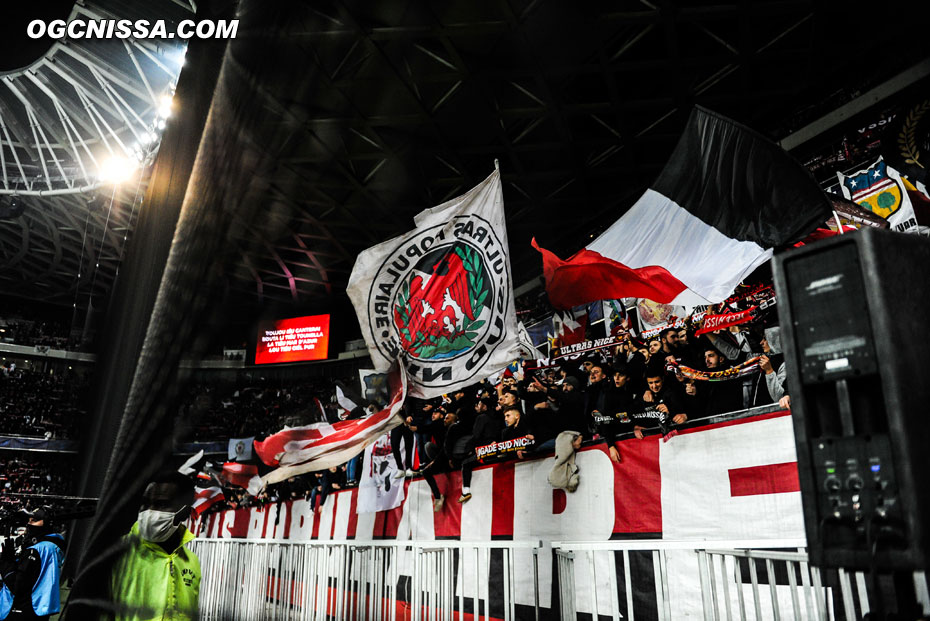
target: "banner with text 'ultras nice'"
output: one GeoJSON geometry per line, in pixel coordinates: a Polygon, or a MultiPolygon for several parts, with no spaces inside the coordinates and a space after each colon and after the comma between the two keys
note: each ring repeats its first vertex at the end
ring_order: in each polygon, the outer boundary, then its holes
{"type": "Polygon", "coordinates": [[[359,255],[349,280],[348,293],[354,305],[375,368],[385,370],[397,356],[402,356],[408,376],[410,396],[430,398],[473,384],[502,369],[520,355],[501,186],[499,172],[495,171],[484,181],[466,194],[416,215],[414,231],[370,248],[359,255]]]}

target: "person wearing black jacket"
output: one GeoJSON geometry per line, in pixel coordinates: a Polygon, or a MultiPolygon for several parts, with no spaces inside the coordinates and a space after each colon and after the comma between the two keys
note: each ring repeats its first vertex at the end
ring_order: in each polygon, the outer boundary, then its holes
{"type": "MultiPolygon", "coordinates": [[[[506,441],[525,436],[531,440],[535,439],[528,424],[524,421],[521,411],[515,407],[509,407],[504,410],[504,417],[507,425],[501,432],[500,441],[506,441]]],[[[518,458],[523,459],[526,453],[522,450],[518,450],[517,453],[518,458]]]]}
{"type": "Polygon", "coordinates": [[[576,431],[583,434],[588,434],[589,432],[584,410],[585,393],[580,390],[581,383],[575,376],[567,376],[560,385],[550,388],[550,395],[555,397],[555,403],[557,414],[557,423],[560,431],[576,431]]]}
{"type": "MultiPolygon", "coordinates": [[[[706,417],[740,410],[744,408],[742,380],[734,379],[704,383],[708,385],[703,388],[705,407],[703,414],[706,417]]],[[[730,366],[716,349],[712,347],[707,347],[704,352],[706,370],[711,372],[722,371],[730,366]]]]}
{"type": "Polygon", "coordinates": [[[319,480],[319,484],[311,493],[310,504],[317,512],[321,511],[328,495],[334,491],[346,488],[346,471],[341,467],[332,467],[327,470],[323,471],[319,480]],[[319,503],[315,507],[315,500],[318,495],[319,503]]]}
{"type": "Polygon", "coordinates": [[[612,385],[606,392],[603,412],[593,417],[593,423],[598,434],[604,438],[608,445],[608,452],[611,460],[617,463],[621,462],[620,453],[616,446],[616,441],[621,434],[633,431],[633,426],[632,414],[640,408],[631,384],[628,370],[625,365],[616,367],[613,372],[612,385]]]}
{"type": "Polygon", "coordinates": [[[478,400],[475,409],[477,414],[472,429],[472,450],[476,447],[486,445],[496,441],[500,436],[503,426],[502,420],[497,415],[493,401],[489,398],[478,400]]]}
{"type": "MultiPolygon", "coordinates": [[[[447,471],[451,468],[462,468],[462,486],[463,490],[458,502],[467,502],[471,497],[470,490],[466,496],[465,489],[471,485],[471,466],[469,466],[466,479],[466,469],[463,464],[471,452],[472,433],[467,424],[461,421],[460,412],[448,412],[438,421],[444,427],[441,433],[442,443],[430,448],[430,463],[423,471],[423,476],[433,496],[433,512],[441,511],[445,499],[433,475],[447,471]]],[[[438,439],[435,432],[433,438],[438,439]]]]}
{"type": "Polygon", "coordinates": [[[451,469],[461,468],[462,478],[462,493],[458,500],[459,503],[464,503],[471,499],[472,495],[470,489],[473,469],[477,462],[474,450],[474,437],[467,423],[456,416],[451,425],[447,428],[445,436],[444,454],[448,459],[448,464],[451,469]]]}
{"type": "Polygon", "coordinates": [[[545,386],[535,377],[527,387],[525,401],[527,405],[527,410],[524,416],[528,425],[533,431],[535,438],[534,451],[546,451],[554,449],[556,437],[561,430],[559,421],[552,401],[545,386]]]}
{"type": "MultiPolygon", "coordinates": [[[[589,384],[585,396],[583,409],[585,425],[589,427],[591,422],[597,417],[607,415],[607,405],[608,395],[612,388],[612,383],[610,370],[602,363],[594,363],[591,368],[589,374],[589,384]]],[[[589,432],[586,428],[582,433],[588,436],[589,432]]]]}
{"type": "Polygon", "coordinates": [[[642,396],[641,402],[644,412],[635,416],[634,433],[638,439],[643,437],[643,429],[653,426],[653,421],[662,429],[664,433],[668,433],[670,424],[678,425],[686,422],[688,418],[683,400],[679,392],[680,389],[675,381],[666,381],[666,376],[663,369],[657,365],[647,372],[646,378],[648,389],[642,396]]]}

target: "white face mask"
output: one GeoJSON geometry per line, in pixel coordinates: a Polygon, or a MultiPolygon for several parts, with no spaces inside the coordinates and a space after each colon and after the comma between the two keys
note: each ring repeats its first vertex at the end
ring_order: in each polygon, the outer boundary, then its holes
{"type": "Polygon", "coordinates": [[[174,522],[176,513],[163,511],[149,510],[143,510],[138,513],[139,532],[142,539],[155,543],[161,543],[168,540],[177,530],[178,526],[174,522]]]}

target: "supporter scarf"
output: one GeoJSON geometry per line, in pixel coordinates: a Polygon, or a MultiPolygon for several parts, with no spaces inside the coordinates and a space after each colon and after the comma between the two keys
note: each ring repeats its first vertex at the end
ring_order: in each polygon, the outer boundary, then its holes
{"type": "Polygon", "coordinates": [[[733,313],[728,313],[712,315],[707,315],[704,319],[702,326],[695,334],[700,335],[717,330],[723,329],[751,321],[755,316],[758,306],[754,306],[746,310],[733,313]]]}
{"type": "Polygon", "coordinates": [[[703,371],[691,368],[684,365],[669,363],[667,365],[667,369],[675,373],[677,376],[695,380],[708,381],[724,381],[743,377],[759,371],[759,363],[760,356],[756,356],[734,367],[721,371],[703,371]]]}
{"type": "Polygon", "coordinates": [[[736,293],[725,300],[724,299],[723,306],[728,306],[762,291],[768,287],[761,283],[757,283],[757,284],[740,293],[736,293]]]}

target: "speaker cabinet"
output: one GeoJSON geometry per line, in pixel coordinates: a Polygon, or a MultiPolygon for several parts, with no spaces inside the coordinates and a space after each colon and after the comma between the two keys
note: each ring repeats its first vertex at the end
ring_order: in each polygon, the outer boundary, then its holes
{"type": "Polygon", "coordinates": [[[774,257],[773,268],[795,434],[809,552],[812,563],[820,567],[869,568],[871,562],[879,570],[915,570],[928,568],[930,509],[930,277],[930,239],[878,229],[867,229],[818,242],[774,257]]]}

